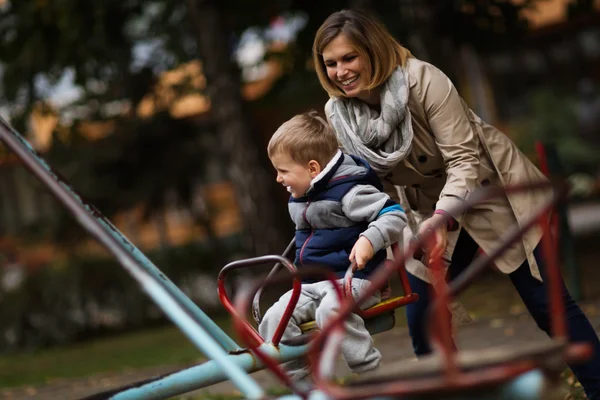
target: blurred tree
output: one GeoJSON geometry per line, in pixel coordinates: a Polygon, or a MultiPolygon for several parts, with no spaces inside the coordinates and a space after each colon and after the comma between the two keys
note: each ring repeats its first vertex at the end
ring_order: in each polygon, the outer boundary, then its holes
{"type": "Polygon", "coordinates": [[[560,161],[564,167],[563,174],[567,176],[576,173],[584,173],[595,174],[600,163],[600,149],[595,145],[580,135],[576,104],[573,98],[566,97],[547,89],[540,89],[529,96],[527,104],[529,111],[526,117],[515,122],[514,127],[515,137],[520,148],[527,153],[533,154],[535,142],[539,141],[555,149],[560,161]]]}
{"type": "MultiPolygon", "coordinates": [[[[160,223],[167,205],[168,193],[176,193],[180,204],[193,211],[198,179],[206,174],[206,159],[212,150],[210,137],[214,138],[214,128],[209,120],[201,123],[188,119],[175,119],[166,112],[159,112],[147,119],[117,117],[111,134],[99,140],[90,140],[80,132],[80,124],[75,123],[67,142],[56,134],[54,144],[47,155],[52,165],[59,165],[75,188],[85,194],[88,200],[107,215],[141,206],[144,218],[160,223]]],[[[75,233],[79,229],[71,218],[62,218],[58,227],[57,238],[79,238],[75,233]]],[[[197,221],[211,237],[212,219],[197,215],[197,221]]],[[[163,244],[168,245],[168,239],[165,235],[163,244]]]]}
{"type": "MultiPolygon", "coordinates": [[[[142,1],[129,1],[109,0],[93,6],[74,0],[58,1],[35,0],[31,1],[6,1],[0,8],[0,36],[2,40],[0,59],[3,65],[2,82],[2,102],[11,108],[12,118],[22,130],[25,117],[29,114],[33,104],[45,97],[42,81],[55,85],[63,77],[66,70],[72,69],[75,73],[75,82],[85,89],[95,82],[116,89],[138,79],[131,79],[132,72],[126,67],[132,62],[131,50],[135,38],[127,32],[128,21],[143,14],[142,1]]],[[[113,90],[111,96],[117,97],[113,90]]]]}
{"type": "MultiPolygon", "coordinates": [[[[24,128],[23,121],[34,103],[49,96],[47,87],[64,79],[65,71],[72,71],[76,82],[84,90],[81,100],[63,111],[70,119],[103,120],[116,118],[112,110],[125,99],[130,113],[119,117],[119,133],[129,129],[149,130],[148,124],[136,120],[135,111],[142,98],[153,89],[158,74],[190,59],[201,58],[207,80],[207,90],[212,103],[213,128],[218,133],[223,150],[228,156],[230,178],[234,184],[253,247],[257,253],[277,251],[283,243],[281,232],[288,227],[282,206],[275,198],[275,184],[264,154],[263,143],[258,140],[239,92],[240,80],[237,69],[232,60],[236,36],[251,26],[266,26],[278,16],[291,12],[308,15],[307,25],[287,47],[276,56],[284,58],[287,73],[268,97],[278,108],[285,104],[315,104],[315,95],[324,102],[326,98],[308,65],[315,30],[331,12],[348,7],[364,8],[380,16],[395,36],[408,45],[418,56],[434,63],[453,77],[455,66],[455,47],[466,43],[479,51],[486,51],[511,42],[525,31],[527,25],[521,11],[543,0],[512,2],[501,0],[378,0],[334,0],[330,1],[268,0],[255,4],[240,0],[224,0],[218,3],[210,0],[189,0],[185,3],[162,0],[109,0],[90,6],[77,0],[55,2],[44,0],[8,1],[0,7],[0,35],[3,39],[0,60],[3,64],[2,85],[3,100],[10,105],[20,130],[24,128]]],[[[115,209],[129,198],[149,199],[148,204],[160,207],[161,203],[144,182],[154,184],[155,171],[138,157],[132,157],[132,149],[142,149],[147,137],[133,133],[126,138],[112,139],[116,153],[130,159],[126,162],[113,164],[105,169],[116,175],[115,164],[126,177],[130,174],[140,178],[127,189],[140,191],[134,196],[125,196],[105,206],[107,210],[115,209]],[[128,146],[129,151],[120,151],[121,146],[128,146]]],[[[165,131],[157,136],[158,148],[168,149],[170,141],[182,139],[169,134],[169,124],[162,120],[156,125],[165,131]]],[[[154,159],[166,177],[179,173],[175,163],[154,159]]],[[[90,155],[83,151],[68,155],[81,166],[90,165],[90,155]]],[[[110,199],[98,194],[101,205],[110,199]]],[[[98,172],[92,165],[89,173],[98,172]]],[[[106,158],[97,156],[98,163],[106,158]]]]}
{"type": "Polygon", "coordinates": [[[256,252],[280,252],[287,242],[281,229],[292,228],[284,217],[285,205],[273,201],[275,181],[268,173],[262,146],[253,141],[248,117],[243,111],[239,79],[231,62],[232,44],[219,32],[225,29],[219,22],[194,26],[200,32],[190,29],[188,10],[183,4],[164,1],[129,1],[109,0],[93,7],[75,0],[56,2],[35,0],[4,3],[0,11],[0,36],[4,39],[0,59],[4,66],[2,78],[3,97],[13,113],[13,121],[20,131],[25,131],[25,119],[36,102],[46,100],[48,94],[41,90],[40,80],[50,86],[63,78],[66,71],[74,71],[75,81],[85,92],[79,101],[63,108],[63,115],[75,121],[71,126],[71,138],[62,142],[63,149],[54,151],[55,158],[71,165],[71,175],[85,176],[82,192],[104,210],[114,211],[143,199],[149,211],[162,208],[166,189],[175,189],[183,196],[189,195],[189,177],[200,177],[202,157],[192,152],[198,146],[190,146],[189,131],[206,132],[205,128],[190,126],[162,116],[156,116],[146,122],[139,120],[135,114],[139,101],[152,90],[157,74],[198,56],[197,51],[202,53],[212,104],[211,131],[219,130],[224,140],[218,141],[229,156],[231,177],[235,186],[251,245],[256,252]],[[78,131],[77,120],[116,121],[118,126],[104,143],[89,145],[78,131]],[[206,49],[206,38],[212,38],[221,43],[217,53],[206,49]],[[126,114],[109,112],[119,106],[118,101],[125,101],[130,112],[126,114]]]}
{"type": "Polygon", "coordinates": [[[287,227],[291,227],[285,217],[285,209],[278,205],[273,176],[267,172],[264,148],[254,133],[245,109],[240,90],[241,85],[237,66],[233,63],[231,45],[221,20],[222,14],[216,3],[210,0],[188,0],[188,12],[195,30],[200,58],[203,62],[203,70],[207,80],[207,89],[212,106],[211,112],[217,126],[218,134],[229,154],[229,176],[235,186],[242,215],[246,228],[251,233],[246,237],[252,241],[248,244],[256,254],[279,253],[284,249],[289,239],[283,233],[287,227]]]}

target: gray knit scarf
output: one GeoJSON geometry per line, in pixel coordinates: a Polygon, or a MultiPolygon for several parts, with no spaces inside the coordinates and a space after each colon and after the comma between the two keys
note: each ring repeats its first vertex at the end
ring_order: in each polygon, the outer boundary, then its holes
{"type": "Polygon", "coordinates": [[[325,108],[328,116],[336,132],[338,140],[346,152],[365,159],[380,176],[385,176],[400,162],[404,159],[410,150],[413,137],[413,133],[410,112],[407,104],[409,91],[406,74],[402,67],[398,67],[385,83],[381,93],[381,111],[377,112],[362,101],[354,98],[332,97],[325,108]]]}

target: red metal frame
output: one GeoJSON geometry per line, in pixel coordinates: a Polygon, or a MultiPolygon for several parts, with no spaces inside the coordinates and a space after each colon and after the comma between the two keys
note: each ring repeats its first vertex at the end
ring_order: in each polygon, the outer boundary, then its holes
{"type": "MultiPolygon", "coordinates": [[[[381,302],[363,311],[359,306],[355,307],[354,312],[364,319],[373,317],[417,301],[419,297],[418,294],[412,292],[408,279],[404,263],[396,266],[391,260],[387,260],[378,268],[386,268],[397,271],[401,282],[404,295],[391,298],[381,302]]],[[[346,273],[344,280],[344,295],[348,298],[352,298],[352,281],[354,270],[354,262],[346,273]]],[[[392,251],[395,258],[399,256],[400,252],[398,244],[394,243],[392,246],[392,251]]]]}
{"type": "MultiPolygon", "coordinates": [[[[292,273],[296,273],[296,268],[285,256],[289,253],[293,240],[282,256],[265,256],[235,261],[226,265],[218,275],[218,292],[220,300],[227,311],[235,318],[239,317],[226,292],[225,280],[229,272],[233,269],[243,268],[272,261],[269,257],[273,258],[277,263],[267,277],[267,282],[278,273],[279,267],[283,265],[292,273]]],[[[371,318],[384,313],[414,302],[418,301],[418,294],[412,292],[404,265],[395,266],[387,260],[381,268],[392,268],[396,270],[402,285],[404,296],[395,297],[379,303],[366,310],[362,310],[357,306],[354,311],[363,318],[371,318]]],[[[277,347],[293,312],[299,296],[301,283],[296,277],[292,297],[271,341],[277,347]]],[[[240,335],[250,336],[258,343],[263,343],[265,340],[246,319],[242,318],[244,328],[240,335]]],[[[259,301],[266,286],[266,281],[256,292],[252,305],[254,317],[257,323],[260,323],[259,301]]],[[[344,292],[347,297],[352,298],[351,286],[352,274],[352,265],[348,271],[345,279],[344,292]]],[[[394,243],[391,248],[395,257],[399,256],[400,252],[398,244],[394,243]]]]}
{"type": "MultiPolygon", "coordinates": [[[[496,384],[507,381],[529,370],[542,366],[539,360],[533,359],[508,362],[504,365],[492,367],[476,371],[460,371],[455,359],[455,351],[451,340],[449,315],[446,310],[450,296],[455,294],[442,278],[440,265],[433,265],[432,272],[438,277],[434,280],[436,300],[433,305],[433,322],[435,326],[433,337],[445,361],[446,366],[444,375],[432,378],[412,379],[410,381],[369,384],[348,389],[335,385],[323,377],[320,371],[321,363],[330,364],[328,360],[319,360],[315,365],[315,385],[331,397],[338,399],[355,399],[376,396],[397,396],[471,388],[483,384],[496,384]]],[[[479,272],[491,261],[503,253],[511,244],[519,239],[524,231],[541,221],[544,228],[543,249],[549,262],[547,268],[548,289],[550,301],[550,315],[552,315],[552,332],[559,339],[566,337],[566,325],[564,317],[564,307],[561,296],[560,275],[558,268],[557,255],[553,253],[552,238],[549,234],[547,214],[565,193],[565,187],[554,187],[554,197],[519,231],[513,235],[481,266],[477,265],[479,272]]],[[[312,343],[311,351],[318,360],[324,353],[319,353],[319,347],[327,348],[330,333],[339,327],[352,310],[352,305],[343,304],[338,315],[325,327],[312,343]]],[[[534,185],[521,186],[504,189],[486,188],[466,203],[471,206],[494,195],[551,188],[550,184],[539,183],[534,185]]],[[[377,271],[371,279],[373,284],[357,301],[372,295],[373,290],[389,276],[389,271],[377,271]]],[[[426,244],[432,237],[431,231],[418,240],[420,245],[426,244]]],[[[583,358],[590,349],[579,349],[578,355],[583,358]]],[[[415,250],[416,244],[410,243],[409,253],[415,250]]],[[[396,263],[403,263],[405,258],[400,256],[396,263]]],[[[477,274],[468,277],[472,281],[477,274]]],[[[440,260],[434,260],[434,264],[439,264],[440,260]]],[[[569,355],[566,350],[564,356],[569,355]]],[[[461,210],[451,210],[457,212],[461,210]]]]}
{"type": "MultiPolygon", "coordinates": [[[[546,146],[540,141],[535,141],[535,150],[538,157],[539,163],[539,167],[542,173],[548,178],[552,178],[549,166],[548,161],[546,146]]],[[[557,212],[552,212],[550,226],[554,239],[553,243],[556,248],[560,248],[559,244],[560,240],[559,218],[557,212]]]]}
{"type": "MultiPolygon", "coordinates": [[[[260,308],[260,302],[264,293],[265,287],[263,284],[256,293],[253,300],[252,307],[252,314],[255,321],[258,326],[262,319],[260,308]]],[[[295,236],[290,242],[284,251],[282,257],[289,259],[292,252],[295,247],[295,236]]],[[[277,263],[272,269],[268,275],[267,279],[276,275],[282,267],[282,263],[277,263]]]]}
{"type": "MultiPolygon", "coordinates": [[[[278,277],[270,276],[263,282],[256,283],[242,295],[236,297],[236,309],[241,311],[234,314],[234,327],[238,330],[241,340],[247,345],[249,350],[270,370],[271,370],[280,381],[304,398],[308,397],[308,393],[302,391],[292,380],[286,373],[283,368],[277,361],[260,349],[259,344],[254,340],[253,336],[248,334],[246,327],[247,322],[238,316],[244,315],[250,306],[252,296],[265,286],[289,280],[289,277],[281,276],[278,277]]],[[[309,277],[321,276],[330,281],[333,286],[339,301],[343,302],[343,297],[342,290],[337,283],[337,278],[333,272],[325,269],[308,268],[301,271],[293,270],[292,275],[294,282],[300,282],[302,277],[309,277]]],[[[287,323],[283,326],[287,326],[290,317],[284,318],[281,319],[287,323]]],[[[294,301],[289,301],[295,308],[297,301],[297,297],[294,301]]]]}
{"type": "MultiPolygon", "coordinates": [[[[246,314],[239,314],[231,302],[226,292],[225,282],[226,278],[230,271],[251,266],[274,262],[279,263],[287,268],[292,274],[296,274],[296,267],[284,257],[276,255],[267,255],[253,258],[235,261],[228,264],[220,271],[218,278],[218,292],[221,302],[225,308],[233,317],[235,321],[242,321],[236,324],[240,335],[244,337],[250,337],[257,345],[263,343],[264,340],[252,325],[242,316],[246,314]]],[[[276,346],[278,345],[290,319],[300,295],[301,285],[301,281],[296,277],[293,282],[292,296],[271,341],[276,346]]]]}

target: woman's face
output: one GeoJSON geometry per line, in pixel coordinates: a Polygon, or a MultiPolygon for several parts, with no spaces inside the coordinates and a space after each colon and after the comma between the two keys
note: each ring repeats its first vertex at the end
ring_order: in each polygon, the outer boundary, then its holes
{"type": "Polygon", "coordinates": [[[370,78],[367,74],[364,61],[356,50],[352,43],[345,34],[339,33],[323,50],[323,59],[329,79],[345,93],[349,97],[356,97],[365,101],[364,97],[368,98],[368,92],[366,89],[370,78]]]}

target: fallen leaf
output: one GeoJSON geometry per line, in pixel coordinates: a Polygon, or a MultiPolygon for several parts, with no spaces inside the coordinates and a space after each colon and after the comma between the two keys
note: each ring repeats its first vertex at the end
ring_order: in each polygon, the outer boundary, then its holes
{"type": "Polygon", "coordinates": [[[505,336],[510,337],[514,336],[515,332],[515,329],[512,327],[508,327],[510,328],[506,328],[504,331],[505,336]]]}
{"type": "Polygon", "coordinates": [[[509,313],[512,315],[516,315],[521,314],[524,312],[524,308],[522,304],[515,304],[511,306],[510,309],[509,313]]]}
{"type": "Polygon", "coordinates": [[[584,312],[587,314],[592,315],[596,315],[597,313],[597,308],[595,305],[591,304],[584,307],[584,312]]]}
{"type": "Polygon", "coordinates": [[[489,325],[490,325],[491,328],[499,328],[503,327],[505,322],[504,319],[497,318],[492,320],[491,320],[489,325]]]}

